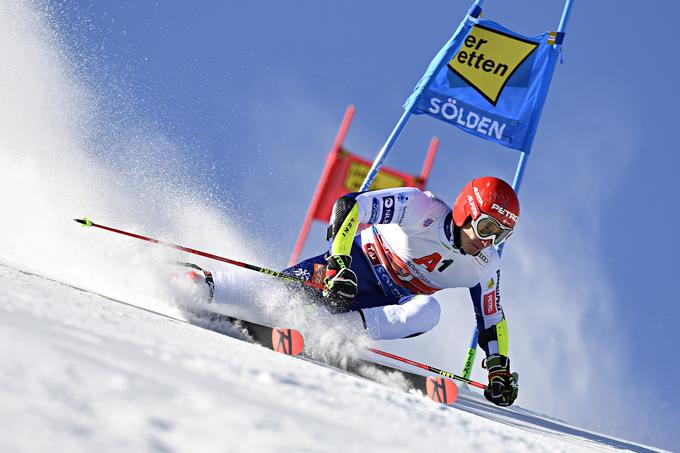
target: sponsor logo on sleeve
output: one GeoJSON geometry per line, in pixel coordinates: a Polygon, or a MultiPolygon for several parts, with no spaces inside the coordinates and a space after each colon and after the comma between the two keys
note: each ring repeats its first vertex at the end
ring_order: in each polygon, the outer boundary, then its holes
{"type": "Polygon", "coordinates": [[[496,306],[500,311],[500,299],[501,301],[500,292],[500,284],[499,286],[500,280],[500,270],[499,268],[496,272],[497,277],[496,279],[495,296],[496,306]]]}
{"type": "Polygon", "coordinates": [[[374,223],[377,221],[379,212],[380,204],[379,200],[373,196],[372,201],[371,212],[371,216],[369,222],[370,223],[374,223]]]}
{"type": "Polygon", "coordinates": [[[387,196],[382,198],[383,206],[381,219],[379,223],[391,223],[394,216],[395,208],[395,201],[394,196],[387,196]]]}
{"type": "Polygon", "coordinates": [[[398,223],[399,224],[401,225],[402,224],[408,208],[407,206],[404,206],[399,208],[398,223]]]}
{"type": "Polygon", "coordinates": [[[496,296],[496,291],[492,291],[484,295],[483,306],[484,314],[487,316],[497,313],[496,296]]]}
{"type": "Polygon", "coordinates": [[[354,225],[354,220],[352,217],[343,230],[341,234],[342,234],[342,237],[346,237],[351,230],[352,232],[352,229],[354,225]]]}
{"type": "Polygon", "coordinates": [[[429,217],[425,219],[422,224],[422,227],[425,228],[429,227],[434,221],[435,220],[431,217],[429,217]]]}
{"type": "Polygon", "coordinates": [[[397,195],[397,197],[398,201],[402,204],[408,201],[408,197],[402,192],[397,195]]]}

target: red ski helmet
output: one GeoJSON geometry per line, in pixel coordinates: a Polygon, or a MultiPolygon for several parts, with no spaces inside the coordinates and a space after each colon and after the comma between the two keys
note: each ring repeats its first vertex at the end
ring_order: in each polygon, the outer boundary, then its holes
{"type": "Polygon", "coordinates": [[[514,229],[520,213],[519,200],[513,188],[503,180],[495,177],[482,177],[471,180],[462,190],[453,205],[453,219],[456,226],[462,227],[470,217],[474,222],[481,214],[486,214],[494,218],[507,228],[514,229]]]}

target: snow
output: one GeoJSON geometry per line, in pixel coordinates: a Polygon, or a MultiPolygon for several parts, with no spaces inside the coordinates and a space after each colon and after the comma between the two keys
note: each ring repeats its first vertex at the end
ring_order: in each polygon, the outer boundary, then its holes
{"type": "Polygon", "coordinates": [[[172,318],[179,315],[172,306],[159,307],[170,317],[0,264],[0,386],[0,451],[146,451],[153,452],[196,451],[272,451],[285,448],[291,451],[408,451],[432,449],[526,451],[612,450],[607,444],[639,451],[644,447],[595,435],[523,412],[496,408],[467,393],[454,407],[439,406],[426,398],[279,353],[172,318]]]}

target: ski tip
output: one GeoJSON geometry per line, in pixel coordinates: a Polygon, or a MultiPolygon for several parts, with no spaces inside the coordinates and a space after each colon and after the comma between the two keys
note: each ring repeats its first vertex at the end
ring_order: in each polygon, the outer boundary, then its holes
{"type": "Polygon", "coordinates": [[[451,404],[455,402],[458,396],[458,389],[455,383],[449,379],[441,377],[428,377],[426,382],[427,396],[434,401],[443,404],[451,404]]]}
{"type": "Polygon", "coordinates": [[[85,217],[82,219],[72,219],[76,222],[79,223],[84,227],[90,227],[93,225],[92,221],[91,221],[85,217]]]}
{"type": "Polygon", "coordinates": [[[272,329],[272,346],[275,351],[288,355],[296,356],[300,354],[304,347],[304,338],[300,332],[294,329],[282,328],[272,329]]]}

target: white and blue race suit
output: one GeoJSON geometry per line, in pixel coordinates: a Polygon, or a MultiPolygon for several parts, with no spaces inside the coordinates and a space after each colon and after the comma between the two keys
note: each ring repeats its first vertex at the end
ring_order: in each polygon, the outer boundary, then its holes
{"type": "MultiPolygon", "coordinates": [[[[331,240],[331,251],[352,256],[351,269],[357,274],[359,291],[351,310],[360,311],[370,337],[377,339],[405,338],[423,333],[437,325],[440,315],[440,303],[431,295],[442,289],[464,287],[469,288],[480,334],[479,342],[487,355],[500,353],[507,356],[508,340],[506,324],[500,296],[500,259],[496,250],[490,246],[473,257],[459,248],[458,228],[452,223],[452,208],[431,193],[414,188],[396,188],[347,195],[341,199],[346,207],[334,221],[353,234],[343,244],[337,245],[339,234],[331,240]],[[357,236],[348,226],[365,226],[357,236]]],[[[286,274],[305,277],[322,284],[326,263],[324,254],[306,260],[285,270],[286,274]]]]}

